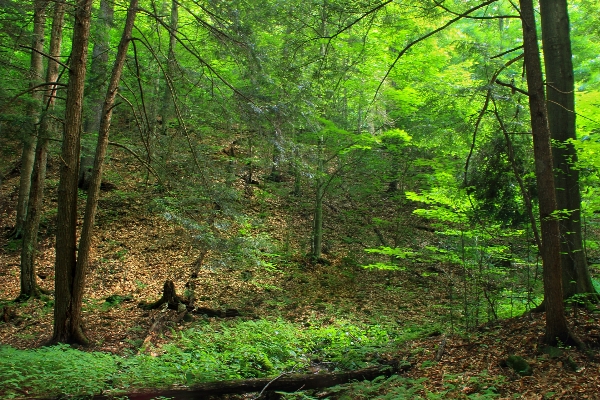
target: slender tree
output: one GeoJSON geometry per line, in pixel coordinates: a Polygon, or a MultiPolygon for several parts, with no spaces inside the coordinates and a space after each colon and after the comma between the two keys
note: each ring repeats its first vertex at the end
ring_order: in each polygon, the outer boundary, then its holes
{"type": "Polygon", "coordinates": [[[318,156],[315,186],[315,203],[313,223],[311,255],[314,260],[321,258],[323,237],[323,202],[324,198],[326,181],[324,165],[324,149],[323,136],[321,135],[318,140],[317,158],[318,156]]]}
{"type": "Polygon", "coordinates": [[[31,177],[35,155],[37,128],[39,121],[39,104],[44,93],[36,87],[42,82],[43,76],[43,56],[46,19],[47,0],[34,0],[33,28],[31,48],[30,75],[30,85],[32,100],[28,108],[29,122],[29,131],[24,133],[23,142],[23,148],[21,158],[21,169],[19,190],[15,226],[12,236],[21,239],[27,213],[27,205],[31,184],[31,177]]]}
{"type": "Polygon", "coordinates": [[[560,218],[561,240],[561,261],[563,280],[563,297],[568,298],[576,294],[597,293],[592,283],[583,247],[581,213],[581,198],[579,184],[579,171],[577,167],[577,152],[570,140],[576,138],[576,123],[573,68],[568,9],[566,0],[540,0],[540,9],[544,62],[546,77],[546,91],[549,126],[554,144],[552,148],[556,183],[556,196],[558,209],[566,212],[560,218]]]}
{"type": "Polygon", "coordinates": [[[524,50],[524,55],[528,89],[534,152],[536,181],[538,188],[542,246],[541,251],[543,266],[544,293],[546,306],[546,324],[545,341],[550,344],[554,344],[558,341],[565,343],[571,338],[564,311],[560,249],[560,235],[559,222],[556,215],[557,208],[551,147],[551,140],[544,91],[544,85],[537,36],[533,4],[533,0],[520,0],[524,50]]]}
{"type": "Polygon", "coordinates": [[[90,74],[85,92],[86,111],[84,114],[83,132],[84,136],[83,145],[81,150],[82,154],[80,162],[79,177],[78,187],[87,191],[89,186],[94,160],[94,148],[84,138],[89,137],[91,142],[94,136],[98,133],[102,110],[103,98],[106,91],[109,71],[108,70],[110,29],[113,23],[114,15],[114,2],[107,0],[101,0],[99,8],[97,21],[91,34],[94,43],[92,51],[92,58],[90,68],[90,74]]]}
{"type": "MultiPolygon", "coordinates": [[[[31,187],[26,220],[23,231],[23,242],[21,254],[21,288],[19,299],[23,300],[40,295],[36,281],[35,266],[35,251],[37,244],[37,239],[44,188],[49,137],[53,128],[52,120],[48,114],[55,104],[57,85],[53,84],[46,88],[38,133],[34,165],[31,180],[31,187]]],[[[49,49],[49,57],[46,73],[46,83],[56,82],[59,74],[59,66],[58,59],[60,55],[65,9],[65,2],[55,2],[49,49]]]]}

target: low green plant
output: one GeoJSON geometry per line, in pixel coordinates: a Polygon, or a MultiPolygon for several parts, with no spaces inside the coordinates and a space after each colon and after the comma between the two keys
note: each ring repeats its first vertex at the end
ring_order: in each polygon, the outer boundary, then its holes
{"type": "MultiPolygon", "coordinates": [[[[263,320],[214,322],[201,321],[185,331],[178,333],[176,340],[159,348],[145,349],[150,351],[125,358],[97,352],[84,352],[62,345],[31,350],[19,350],[8,347],[0,347],[0,393],[7,398],[29,395],[42,395],[46,397],[90,395],[110,391],[115,394],[133,387],[152,387],[157,388],[175,385],[188,385],[200,382],[273,376],[288,371],[302,371],[313,365],[329,370],[343,370],[360,368],[376,362],[377,354],[389,351],[402,340],[401,336],[393,333],[394,329],[378,325],[357,325],[343,321],[326,326],[321,324],[305,327],[282,320],[263,320]]],[[[129,341],[134,346],[140,346],[142,341],[129,341]]]]}
{"type": "Polygon", "coordinates": [[[42,394],[48,398],[65,394],[78,395],[89,395],[96,394],[109,387],[111,381],[118,370],[117,357],[107,354],[96,352],[82,352],[71,348],[67,344],[31,350],[19,350],[6,346],[0,347],[0,391],[4,398],[22,397],[24,395],[42,394]]]}
{"type": "Polygon", "coordinates": [[[4,247],[5,247],[6,251],[10,252],[14,252],[19,251],[21,247],[22,241],[21,239],[11,239],[6,243],[4,247]]]}
{"type": "MultiPolygon", "coordinates": [[[[425,398],[420,395],[424,389],[423,382],[425,382],[426,378],[415,379],[407,378],[398,375],[394,375],[389,378],[379,377],[371,381],[366,381],[336,386],[328,390],[336,394],[335,398],[342,400],[410,400],[414,399],[422,400],[425,398]]],[[[292,395],[286,395],[284,399],[297,399],[292,395]]],[[[310,396],[306,398],[312,399],[310,396]]]]}

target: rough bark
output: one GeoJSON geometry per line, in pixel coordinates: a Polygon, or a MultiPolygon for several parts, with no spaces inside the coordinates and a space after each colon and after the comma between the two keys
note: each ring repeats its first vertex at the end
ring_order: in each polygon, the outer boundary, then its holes
{"type": "MultiPolygon", "coordinates": [[[[39,121],[39,104],[42,98],[42,91],[34,89],[32,89],[32,101],[28,108],[29,122],[27,132],[24,133],[23,142],[23,148],[21,158],[21,164],[20,179],[15,226],[12,236],[15,238],[21,238],[27,214],[27,207],[31,184],[31,178],[34,161],[36,145],[37,128],[39,121]]],[[[30,62],[30,88],[33,88],[41,83],[43,76],[43,63],[44,37],[46,21],[46,9],[48,4],[48,0],[34,0],[34,8],[32,40],[32,48],[30,62]]]]}
{"type": "Polygon", "coordinates": [[[576,123],[573,68],[567,0],[540,0],[540,8],[544,62],[546,77],[546,91],[549,126],[554,144],[552,148],[554,164],[556,188],[557,209],[568,211],[560,220],[561,240],[561,259],[563,282],[563,297],[568,298],[576,294],[595,293],[583,248],[581,214],[581,198],[579,184],[579,171],[576,167],[577,159],[577,152],[569,140],[576,139],[576,123]]]}
{"type": "Polygon", "coordinates": [[[89,40],[92,0],[78,0],[76,6],[72,45],[69,70],[69,80],[67,88],[66,110],[60,162],[60,177],[58,189],[58,208],[56,234],[55,293],[54,322],[54,331],[51,342],[74,343],[88,344],[81,327],[80,307],[73,302],[74,286],[81,283],[75,281],[76,269],[76,246],[78,175],[80,148],[80,132],[82,121],[82,111],[86,66],[88,55],[87,49],[89,40]]]}
{"type": "Polygon", "coordinates": [[[543,267],[544,292],[546,308],[546,324],[545,341],[550,344],[554,344],[559,340],[565,343],[571,338],[564,312],[564,307],[562,291],[562,278],[560,260],[560,236],[559,223],[555,213],[557,209],[550,135],[544,92],[544,86],[537,37],[533,4],[532,0],[520,0],[523,35],[525,65],[526,69],[534,152],[536,181],[538,188],[542,245],[541,252],[543,267]]]}
{"type": "MultiPolygon", "coordinates": [[[[114,2],[107,0],[101,0],[99,11],[97,28],[93,34],[94,44],[92,52],[92,60],[90,68],[90,77],[85,97],[88,111],[84,115],[84,139],[86,134],[93,138],[93,135],[98,133],[102,116],[103,98],[106,92],[108,76],[108,64],[110,29],[113,23],[114,15],[114,2]]],[[[94,162],[94,148],[90,144],[83,140],[82,153],[80,163],[79,178],[78,187],[85,190],[89,188],[94,162]]]]}
{"type": "MultiPolygon", "coordinates": [[[[23,242],[21,254],[21,288],[19,299],[23,300],[40,295],[36,281],[35,268],[35,255],[44,188],[49,137],[53,128],[51,121],[47,114],[53,107],[55,102],[56,86],[50,86],[44,94],[44,99],[36,148],[34,166],[31,179],[31,184],[27,215],[23,231],[23,242]]],[[[55,59],[49,58],[46,73],[46,82],[56,82],[58,78],[59,64],[55,61],[60,55],[65,9],[65,3],[57,2],[54,6],[54,11],[49,49],[49,54],[55,59]]]]}
{"type": "MultiPolygon", "coordinates": [[[[124,30],[119,46],[106,96],[103,104],[102,115],[99,130],[94,167],[89,186],[85,213],[77,257],[70,272],[71,285],[69,289],[70,297],[66,306],[67,316],[61,315],[67,326],[58,325],[59,329],[66,329],[66,336],[57,336],[56,323],[57,316],[55,313],[55,341],[78,342],[88,342],[81,329],[81,312],[86,273],[90,254],[92,233],[100,190],[104,158],[106,154],[113,107],[117,92],[121,74],[125,61],[137,10],[138,0],[131,0],[128,10],[124,30]]],[[[71,182],[73,190],[77,193],[77,181],[71,182]]],[[[88,14],[88,34],[89,32],[89,12],[88,14]]],[[[75,226],[72,226],[73,234],[75,233],[75,226]]],[[[57,304],[59,292],[57,288],[57,304]]],[[[58,243],[57,245],[57,261],[58,257],[58,243]]],[[[57,278],[58,276],[58,262],[57,264],[57,278]]],[[[73,261],[69,258],[69,262],[73,261]]]]}

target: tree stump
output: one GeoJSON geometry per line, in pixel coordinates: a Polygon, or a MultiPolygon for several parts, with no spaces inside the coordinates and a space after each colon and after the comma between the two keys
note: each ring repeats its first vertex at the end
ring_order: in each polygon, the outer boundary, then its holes
{"type": "Polygon", "coordinates": [[[175,287],[173,281],[167,280],[164,284],[162,297],[157,301],[153,303],[147,304],[141,303],[140,307],[148,310],[152,309],[156,309],[166,304],[169,309],[177,310],[180,304],[184,303],[183,302],[182,298],[177,295],[175,287]]]}

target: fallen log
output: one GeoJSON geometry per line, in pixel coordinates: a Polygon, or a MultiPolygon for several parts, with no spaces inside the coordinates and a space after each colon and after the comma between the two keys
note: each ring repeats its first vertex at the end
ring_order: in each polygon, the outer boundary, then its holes
{"type": "MultiPolygon", "coordinates": [[[[295,392],[301,390],[317,389],[329,387],[355,381],[372,380],[380,376],[388,377],[395,373],[404,372],[410,369],[411,365],[407,363],[399,363],[397,359],[383,365],[375,366],[358,370],[332,373],[281,375],[276,378],[257,378],[253,379],[212,382],[194,385],[189,387],[173,388],[161,390],[144,390],[118,395],[119,397],[124,396],[131,400],[147,400],[155,398],[169,398],[181,400],[196,399],[229,394],[251,393],[258,392],[262,393],[268,391],[295,392]]],[[[94,400],[107,400],[115,397],[104,395],[94,396],[94,400]]]]}

